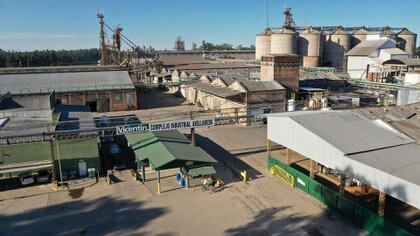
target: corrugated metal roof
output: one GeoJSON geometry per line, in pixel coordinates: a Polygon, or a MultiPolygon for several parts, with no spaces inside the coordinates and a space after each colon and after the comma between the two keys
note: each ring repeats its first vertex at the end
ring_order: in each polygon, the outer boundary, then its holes
{"type": "Polygon", "coordinates": [[[54,110],[54,113],[60,113],[59,123],[57,125],[55,130],[59,131],[68,130],[74,130],[91,129],[96,128],[95,124],[92,117],[90,110],[88,106],[66,105],[57,105],[54,110]]]}
{"type": "Polygon", "coordinates": [[[264,31],[260,32],[262,33],[257,34],[257,36],[271,36],[272,32],[273,33],[270,29],[271,28],[265,28],[264,31]]]}
{"type": "Polygon", "coordinates": [[[81,91],[96,90],[121,89],[135,89],[127,71],[99,71],[97,72],[77,72],[55,73],[45,73],[23,74],[8,74],[0,75],[0,92],[5,92],[9,91],[13,94],[22,93],[22,94],[29,93],[46,93],[54,91],[59,92],[81,91]]]}
{"type": "Polygon", "coordinates": [[[219,97],[225,98],[238,95],[242,93],[241,92],[235,91],[224,87],[220,87],[214,86],[210,84],[201,82],[197,82],[186,85],[189,86],[201,91],[218,96],[219,97]]]}
{"type": "Polygon", "coordinates": [[[339,171],[344,174],[361,181],[389,195],[420,209],[420,178],[419,174],[420,164],[420,147],[408,138],[397,134],[390,130],[381,127],[366,119],[349,111],[326,111],[324,112],[296,112],[277,114],[268,116],[267,138],[279,144],[287,147],[321,164],[339,171]]]}
{"type": "Polygon", "coordinates": [[[213,166],[203,166],[205,167],[200,167],[194,168],[189,170],[188,174],[192,177],[196,177],[201,176],[211,175],[216,173],[216,171],[213,166]]]}
{"type": "Polygon", "coordinates": [[[350,158],[357,161],[391,174],[400,178],[408,181],[414,184],[420,185],[420,176],[418,172],[420,169],[420,146],[416,144],[408,144],[399,146],[371,151],[347,156],[350,158]]]}
{"type": "Polygon", "coordinates": [[[218,162],[199,147],[192,147],[185,135],[176,130],[169,130],[171,131],[148,132],[132,134],[126,134],[126,137],[139,161],[148,160],[154,168],[161,169],[185,166],[182,162],[192,161],[193,165],[200,164],[212,164],[218,162]]]}
{"type": "Polygon", "coordinates": [[[240,83],[249,91],[261,91],[280,90],[284,90],[285,88],[277,82],[275,81],[260,81],[244,80],[240,80],[239,83],[240,83]]]}
{"type": "Polygon", "coordinates": [[[381,51],[384,51],[390,54],[397,55],[409,55],[408,53],[398,48],[387,48],[385,49],[381,49],[381,51]]]}
{"type": "Polygon", "coordinates": [[[319,114],[311,114],[295,116],[290,117],[290,118],[306,128],[338,149],[347,154],[362,152],[393,146],[395,146],[414,142],[414,140],[404,135],[401,135],[382,128],[376,125],[372,122],[350,111],[342,111],[340,112],[331,112],[319,114]]]}
{"type": "Polygon", "coordinates": [[[345,56],[368,56],[374,52],[384,44],[391,39],[386,38],[382,38],[380,39],[365,40],[363,41],[353,48],[346,53],[345,52],[345,56]]]}

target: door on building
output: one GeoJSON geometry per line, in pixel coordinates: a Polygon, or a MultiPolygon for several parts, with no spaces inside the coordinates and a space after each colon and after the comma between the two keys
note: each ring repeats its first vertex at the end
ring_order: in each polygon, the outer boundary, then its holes
{"type": "Polygon", "coordinates": [[[86,177],[87,175],[87,166],[85,161],[80,161],[79,164],[79,176],[82,177],[86,177]]]}
{"type": "Polygon", "coordinates": [[[90,102],[86,102],[86,106],[89,106],[91,112],[97,112],[97,102],[95,101],[88,101],[90,102]]]}
{"type": "Polygon", "coordinates": [[[97,105],[96,110],[98,112],[108,112],[109,110],[109,99],[105,99],[103,100],[97,100],[96,107],[97,105]]]}

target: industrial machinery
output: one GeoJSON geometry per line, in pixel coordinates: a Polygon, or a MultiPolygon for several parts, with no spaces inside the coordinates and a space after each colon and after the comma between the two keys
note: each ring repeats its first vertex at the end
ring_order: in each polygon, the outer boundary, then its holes
{"type": "Polygon", "coordinates": [[[141,47],[132,42],[129,38],[122,34],[122,29],[119,25],[113,29],[105,23],[103,14],[98,12],[97,16],[99,20],[100,28],[100,39],[99,44],[100,58],[97,64],[101,66],[110,65],[117,65],[121,67],[125,67],[135,75],[138,81],[136,82],[141,82],[146,79],[150,78],[153,73],[157,73],[162,69],[163,65],[156,51],[151,47],[146,48],[145,46],[141,47]],[[107,36],[106,29],[110,30],[112,33],[112,44],[107,36]],[[126,51],[122,50],[122,42],[128,47],[126,51]]]}

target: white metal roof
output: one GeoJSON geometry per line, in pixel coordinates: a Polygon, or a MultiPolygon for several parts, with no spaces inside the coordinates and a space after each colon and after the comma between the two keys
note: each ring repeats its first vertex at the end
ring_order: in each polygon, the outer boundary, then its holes
{"type": "Polygon", "coordinates": [[[323,112],[296,112],[268,115],[268,123],[267,138],[279,144],[287,147],[311,159],[361,181],[400,200],[420,209],[420,177],[419,173],[420,167],[420,145],[416,144],[414,140],[408,137],[384,128],[350,111],[327,111],[323,112]]]}
{"type": "Polygon", "coordinates": [[[60,92],[99,90],[124,89],[135,89],[127,71],[96,71],[94,72],[73,72],[51,73],[12,74],[4,74],[0,75],[0,92],[10,92],[12,94],[22,93],[20,94],[31,93],[48,93],[53,91],[60,92]]]}

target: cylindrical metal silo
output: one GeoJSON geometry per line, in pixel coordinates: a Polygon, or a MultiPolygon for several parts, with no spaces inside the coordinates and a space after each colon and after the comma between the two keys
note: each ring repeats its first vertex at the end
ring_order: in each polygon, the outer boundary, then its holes
{"type": "Polygon", "coordinates": [[[388,26],[386,27],[382,30],[382,32],[383,36],[396,40],[397,38],[397,34],[391,30],[390,29],[388,26]]]}
{"type": "Polygon", "coordinates": [[[369,33],[370,32],[363,27],[355,31],[352,35],[352,39],[351,48],[355,47],[358,44],[363,41],[367,39],[367,36],[369,33]]]}
{"type": "Polygon", "coordinates": [[[255,54],[255,59],[257,60],[261,60],[261,56],[270,54],[271,39],[272,31],[268,28],[267,27],[264,31],[259,34],[256,35],[255,54]]]}
{"type": "Polygon", "coordinates": [[[307,29],[303,31],[299,34],[298,43],[298,52],[301,57],[303,60],[303,66],[306,67],[315,67],[319,66],[322,43],[321,42],[321,32],[313,29],[311,28],[307,28],[307,29]]]}
{"type": "Polygon", "coordinates": [[[348,32],[341,28],[337,28],[337,29],[327,36],[324,48],[323,58],[323,62],[325,66],[330,66],[335,68],[339,71],[344,71],[346,67],[346,61],[344,55],[346,52],[350,50],[351,46],[351,37],[348,32]]]}
{"type": "Polygon", "coordinates": [[[415,55],[416,45],[417,35],[406,28],[403,29],[403,30],[398,33],[398,37],[397,40],[398,44],[401,49],[406,51],[411,57],[415,55]]]}
{"type": "Polygon", "coordinates": [[[272,34],[271,37],[271,54],[296,54],[297,52],[297,36],[295,31],[294,30],[283,27],[278,31],[272,34]]]}

